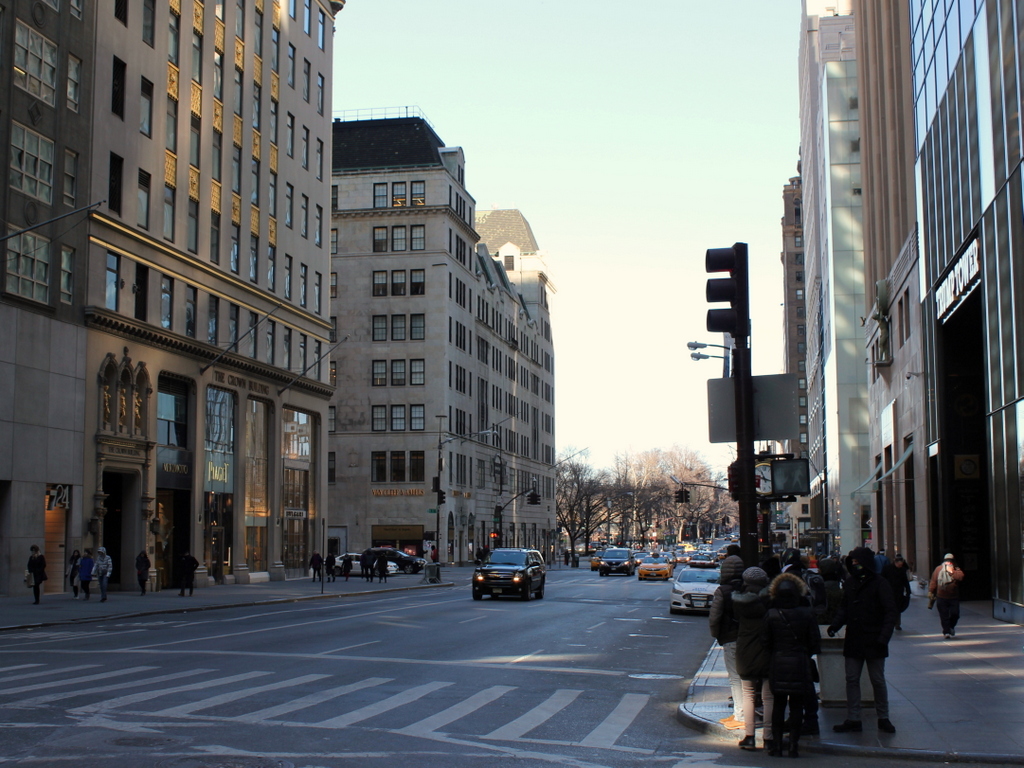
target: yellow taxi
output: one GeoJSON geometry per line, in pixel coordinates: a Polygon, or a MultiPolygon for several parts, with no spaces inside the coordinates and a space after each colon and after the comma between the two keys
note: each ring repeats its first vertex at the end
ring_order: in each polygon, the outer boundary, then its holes
{"type": "Polygon", "coordinates": [[[599,550],[593,553],[590,559],[590,570],[593,571],[599,570],[601,563],[603,551],[599,550]]]}
{"type": "Polygon", "coordinates": [[[650,556],[642,559],[637,569],[637,576],[638,580],[658,579],[667,581],[672,578],[673,564],[667,557],[661,556],[650,556]]]}

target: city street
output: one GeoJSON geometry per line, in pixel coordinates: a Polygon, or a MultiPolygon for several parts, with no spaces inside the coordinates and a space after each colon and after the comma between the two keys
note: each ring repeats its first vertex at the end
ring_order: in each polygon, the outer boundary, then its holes
{"type": "MultiPolygon", "coordinates": [[[[0,633],[0,726],[3,730],[0,763],[23,766],[159,766],[163,768],[306,766],[451,766],[516,765],[631,766],[764,765],[765,753],[741,753],[732,743],[688,730],[676,721],[675,711],[710,644],[705,616],[669,616],[667,584],[596,575],[585,569],[551,570],[544,600],[470,599],[467,568],[444,574],[457,582],[454,588],[371,594],[345,601],[324,600],[120,619],[0,633]]],[[[810,756],[807,763],[835,766],[878,765],[873,760],[810,756]]]]}

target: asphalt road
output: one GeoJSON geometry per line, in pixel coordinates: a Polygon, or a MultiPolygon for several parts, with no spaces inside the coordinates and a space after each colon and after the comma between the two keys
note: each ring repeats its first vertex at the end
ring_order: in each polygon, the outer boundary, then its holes
{"type": "MultiPolygon", "coordinates": [[[[710,644],[705,616],[669,616],[668,585],[574,570],[551,571],[544,600],[490,599],[471,601],[468,581],[453,588],[385,594],[345,602],[325,601],[253,607],[0,634],[0,764],[23,766],[222,768],[358,766],[364,768],[515,766],[632,766],[764,765],[765,753],[741,753],[732,743],[692,733],[675,720],[675,711],[710,644]]],[[[868,761],[818,757],[808,763],[857,766],[868,761]]]]}

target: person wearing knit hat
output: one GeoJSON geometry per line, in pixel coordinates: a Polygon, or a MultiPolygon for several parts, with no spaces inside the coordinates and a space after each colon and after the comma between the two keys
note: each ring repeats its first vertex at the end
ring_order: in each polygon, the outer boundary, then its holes
{"type": "Polygon", "coordinates": [[[770,657],[761,639],[761,630],[768,604],[767,589],[769,582],[768,574],[760,567],[749,567],[742,572],[742,589],[732,594],[733,612],[739,625],[736,647],[736,660],[737,672],[741,680],[743,720],[745,735],[738,745],[742,750],[757,750],[755,731],[755,695],[761,691],[763,704],[764,740],[766,745],[773,741],[771,724],[774,698],[769,683],[770,657]]]}
{"type": "Polygon", "coordinates": [[[942,563],[934,569],[929,582],[929,602],[933,601],[938,610],[944,640],[955,637],[956,626],[960,617],[959,594],[959,586],[964,577],[964,572],[957,566],[953,553],[947,553],[944,557],[942,563]]]}
{"type": "Polygon", "coordinates": [[[836,732],[862,732],[860,678],[866,665],[873,690],[878,729],[886,733],[895,733],[896,729],[889,718],[888,695],[884,672],[889,643],[899,614],[890,584],[874,571],[874,553],[868,547],[858,547],[851,551],[846,560],[847,569],[850,575],[843,584],[843,600],[828,630],[828,635],[833,638],[840,627],[847,626],[843,651],[844,656],[847,700],[847,719],[843,722],[832,727],[836,732]]]}

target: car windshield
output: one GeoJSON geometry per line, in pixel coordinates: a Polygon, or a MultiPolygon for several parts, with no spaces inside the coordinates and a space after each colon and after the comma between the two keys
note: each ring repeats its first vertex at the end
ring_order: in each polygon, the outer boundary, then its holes
{"type": "Polygon", "coordinates": [[[717,571],[697,570],[689,570],[683,569],[675,579],[679,582],[695,582],[718,583],[719,577],[717,571]]]}
{"type": "Polygon", "coordinates": [[[506,552],[496,551],[491,554],[489,562],[493,564],[523,565],[526,560],[526,555],[522,552],[510,551],[506,552]]]}
{"type": "Polygon", "coordinates": [[[606,550],[603,554],[603,558],[620,558],[624,559],[628,557],[628,551],[623,549],[613,549],[611,550],[606,550]]]}
{"type": "Polygon", "coordinates": [[[662,557],[648,557],[643,559],[642,563],[656,564],[667,563],[666,559],[662,557]]]}

